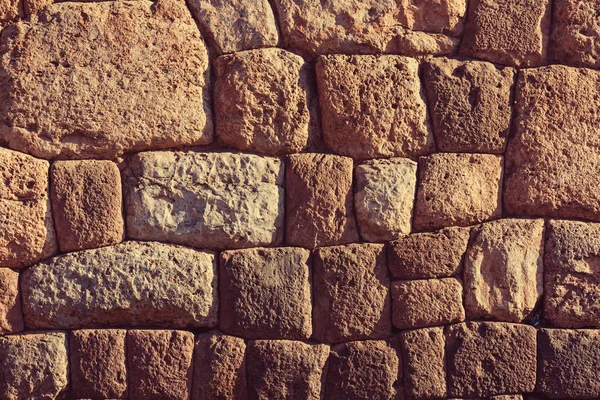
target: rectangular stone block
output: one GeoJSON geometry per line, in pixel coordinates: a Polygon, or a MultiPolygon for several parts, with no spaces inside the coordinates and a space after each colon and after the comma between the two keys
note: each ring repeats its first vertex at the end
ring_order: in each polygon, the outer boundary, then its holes
{"type": "Polygon", "coordinates": [[[24,324],[21,301],[21,297],[19,291],[19,273],[7,268],[0,268],[0,334],[5,334],[16,333],[24,330],[24,324]]]}

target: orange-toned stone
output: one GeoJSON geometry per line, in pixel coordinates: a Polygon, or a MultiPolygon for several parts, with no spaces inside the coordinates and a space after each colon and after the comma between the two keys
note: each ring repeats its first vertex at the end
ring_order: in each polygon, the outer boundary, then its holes
{"type": "Polygon", "coordinates": [[[19,274],[16,272],[7,268],[0,268],[0,334],[18,333],[24,329],[24,324],[21,303],[21,297],[19,291],[19,274]]]}

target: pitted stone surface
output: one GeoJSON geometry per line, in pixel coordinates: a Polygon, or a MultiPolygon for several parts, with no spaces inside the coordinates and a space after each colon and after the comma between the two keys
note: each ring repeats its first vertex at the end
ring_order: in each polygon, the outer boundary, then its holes
{"type": "Polygon", "coordinates": [[[20,332],[24,329],[24,325],[19,287],[19,274],[7,268],[0,268],[0,335],[20,332]]]}
{"type": "Polygon", "coordinates": [[[21,2],[20,0],[5,0],[0,3],[0,25],[4,25],[5,23],[14,21],[18,18],[23,16],[22,10],[20,10],[20,6],[21,2]]]}

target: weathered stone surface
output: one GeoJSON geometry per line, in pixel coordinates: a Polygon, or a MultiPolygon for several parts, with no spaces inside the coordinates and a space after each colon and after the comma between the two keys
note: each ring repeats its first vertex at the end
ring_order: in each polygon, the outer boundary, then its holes
{"type": "Polygon", "coordinates": [[[416,179],[417,163],[408,159],[395,158],[387,160],[370,160],[360,165],[355,168],[356,183],[354,197],[357,223],[362,238],[367,241],[376,242],[382,242],[392,240],[404,234],[410,233],[411,227],[413,206],[416,187],[416,179]]]}
{"type": "Polygon", "coordinates": [[[94,399],[98,398],[109,399],[127,399],[127,373],[125,347],[126,330],[73,330],[69,338],[70,353],[69,351],[70,363],[71,381],[73,397],[77,399],[94,399]]]}
{"type": "Polygon", "coordinates": [[[19,292],[19,274],[7,268],[0,268],[0,334],[6,334],[19,332],[24,329],[24,324],[21,303],[21,298],[19,292]]]}
{"type": "Polygon", "coordinates": [[[12,148],[45,158],[112,158],[125,152],[178,146],[210,143],[213,139],[208,82],[208,56],[200,33],[184,2],[173,0],[160,0],[155,3],[144,1],[125,2],[119,1],[84,3],[56,3],[37,14],[30,23],[23,21],[3,32],[0,83],[2,90],[0,113],[0,142],[5,142],[12,148]]]}
{"type": "Polygon", "coordinates": [[[414,57],[437,56],[445,56],[455,54],[458,50],[460,43],[460,39],[439,34],[433,34],[424,32],[405,30],[400,30],[400,34],[390,44],[387,49],[391,53],[406,56],[414,57]]]}
{"type": "Polygon", "coordinates": [[[404,236],[390,243],[387,249],[388,266],[392,276],[395,279],[409,280],[448,277],[461,274],[462,268],[462,258],[468,246],[470,228],[447,228],[434,233],[420,233],[404,236]]]}
{"type": "Polygon", "coordinates": [[[465,290],[465,307],[468,320],[490,319],[509,322],[520,322],[530,317],[543,293],[543,268],[544,220],[503,219],[482,224],[473,231],[473,239],[470,244],[465,257],[463,279],[465,290]]]}
{"type": "Polygon", "coordinates": [[[126,337],[129,396],[129,400],[143,400],[147,399],[166,400],[176,400],[189,399],[192,381],[192,366],[194,347],[194,337],[192,332],[164,330],[129,330],[126,337]]]}
{"type": "Polygon", "coordinates": [[[391,333],[391,304],[389,292],[389,277],[386,263],[384,246],[379,244],[349,244],[351,245],[318,248],[314,253],[314,306],[313,310],[314,326],[314,338],[320,342],[335,343],[343,341],[388,338],[391,333]]]}
{"type": "Polygon", "coordinates": [[[246,374],[246,360],[245,355],[246,345],[243,339],[222,334],[216,331],[201,334],[196,338],[194,354],[194,374],[192,394],[192,400],[199,400],[236,399],[243,400],[247,399],[246,374]]]}
{"type": "Polygon", "coordinates": [[[393,303],[392,319],[395,326],[400,329],[410,329],[441,325],[464,321],[465,313],[462,302],[463,287],[459,279],[452,278],[408,281],[398,281],[392,282],[391,288],[393,303]]]}
{"type": "Polygon", "coordinates": [[[321,400],[324,393],[329,346],[321,344],[307,344],[299,341],[277,340],[257,340],[248,342],[247,353],[247,367],[249,400],[260,399],[321,400]]]}
{"type": "Polygon", "coordinates": [[[300,154],[288,156],[286,175],[286,240],[288,244],[308,248],[355,242],[359,241],[353,209],[352,182],[353,161],[349,158],[323,154],[300,154]]]}
{"type": "Polygon", "coordinates": [[[512,97],[511,92],[514,80],[515,70],[509,67],[499,68],[488,62],[470,61],[462,61],[445,58],[435,58],[425,64],[424,79],[436,143],[439,150],[449,152],[504,153],[506,140],[510,130],[512,97]]]}
{"type": "Polygon", "coordinates": [[[550,30],[550,24],[551,4],[550,0],[470,0],[469,11],[460,51],[461,55],[482,59],[498,63],[520,67],[528,67],[541,65],[545,62],[550,30]]]}
{"type": "Polygon", "coordinates": [[[277,46],[279,38],[274,15],[268,0],[192,0],[188,2],[192,13],[198,22],[204,37],[209,43],[210,47],[218,54],[237,52],[256,48],[277,46]]]}
{"type": "Polygon", "coordinates": [[[23,12],[20,8],[21,0],[3,0],[0,4],[0,25],[4,25],[6,23],[14,21],[18,18],[23,16],[23,12]]]}
{"type": "Polygon", "coordinates": [[[560,397],[585,399],[600,398],[600,331],[594,330],[541,329],[538,334],[538,378],[536,391],[554,398],[560,397]]]}
{"type": "Polygon", "coordinates": [[[442,327],[435,327],[402,332],[399,336],[402,346],[402,364],[404,368],[405,390],[409,398],[414,399],[425,399],[446,398],[446,373],[445,368],[446,364],[445,343],[444,335],[442,327]]]}
{"type": "Polygon", "coordinates": [[[49,6],[54,3],[54,0],[23,0],[23,9],[25,16],[29,16],[38,12],[49,6]]]}
{"type": "Polygon", "coordinates": [[[515,393],[532,392],[536,382],[536,329],[531,326],[519,324],[491,322],[468,322],[449,326],[446,331],[446,353],[453,355],[448,360],[448,395],[462,397],[475,396],[482,397],[506,393],[515,393]]]}
{"type": "Polygon", "coordinates": [[[448,34],[454,36],[458,36],[462,33],[463,27],[463,20],[465,16],[467,7],[467,0],[423,0],[419,1],[407,0],[402,0],[398,3],[399,21],[403,26],[413,30],[448,34]]]}
{"type": "Polygon", "coordinates": [[[61,398],[66,394],[68,387],[68,367],[67,340],[64,332],[50,332],[48,333],[32,333],[20,335],[0,336],[0,398],[8,400],[47,399],[61,398]]]}
{"type": "Polygon", "coordinates": [[[217,281],[214,254],[177,246],[151,242],[127,242],[114,246],[62,255],[35,265],[23,273],[21,284],[25,321],[28,328],[69,329],[86,327],[127,326],[211,327],[217,325],[217,281]]]}
{"type": "Polygon", "coordinates": [[[440,153],[419,159],[419,174],[417,192],[414,214],[414,226],[416,230],[433,230],[448,226],[469,226],[491,219],[500,217],[502,213],[501,193],[503,170],[503,160],[501,156],[482,154],[464,154],[440,153]]]}
{"type": "Polygon", "coordinates": [[[0,178],[2,182],[0,186],[0,267],[6,267],[18,269],[26,267],[41,259],[52,256],[58,251],[48,191],[48,175],[49,165],[47,161],[39,160],[33,157],[6,149],[0,148],[0,178]]]}
{"type": "Polygon", "coordinates": [[[600,196],[596,188],[600,183],[600,155],[597,150],[600,145],[600,126],[597,121],[600,117],[600,71],[553,65],[545,67],[520,71],[517,82],[514,131],[515,135],[509,142],[506,154],[506,175],[504,195],[504,202],[507,212],[515,215],[588,219],[600,221],[600,196]]]}
{"type": "Polygon", "coordinates": [[[426,106],[418,74],[418,63],[415,59],[399,56],[362,56],[332,55],[319,58],[316,68],[320,102],[322,109],[322,128],[325,142],[336,153],[359,159],[396,156],[405,157],[415,157],[434,150],[433,136],[427,123],[426,106]]]}
{"type": "Polygon", "coordinates": [[[58,161],[53,164],[51,171],[51,200],[59,245],[62,252],[67,252],[113,245],[122,241],[124,237],[124,225],[122,205],[122,189],[120,171],[116,164],[110,161],[83,160],[81,161],[58,161]]]}
{"type": "Polygon", "coordinates": [[[134,155],[130,161],[126,186],[126,219],[128,236],[135,239],[177,243],[195,247],[221,250],[245,247],[276,245],[281,241],[283,234],[284,215],[283,164],[280,159],[247,154],[179,152],[147,152],[134,155]]]}
{"type": "Polygon", "coordinates": [[[270,48],[242,52],[219,57],[215,61],[216,78],[215,95],[216,133],[221,142],[236,149],[271,154],[280,154],[300,152],[306,148],[309,136],[309,116],[308,101],[309,73],[308,66],[300,56],[281,49],[270,48]]]}
{"type": "Polygon", "coordinates": [[[310,252],[304,249],[288,247],[282,248],[256,248],[221,252],[220,273],[220,317],[219,326],[222,331],[247,338],[306,340],[312,335],[310,271],[309,262],[310,252]]]}

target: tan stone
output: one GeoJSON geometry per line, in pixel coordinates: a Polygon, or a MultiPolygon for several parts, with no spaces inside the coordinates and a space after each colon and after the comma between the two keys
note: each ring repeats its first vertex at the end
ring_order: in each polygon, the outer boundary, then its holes
{"type": "Polygon", "coordinates": [[[115,246],[61,255],[34,266],[23,273],[21,285],[24,314],[27,327],[31,329],[40,329],[109,327],[160,326],[181,328],[186,327],[211,327],[217,325],[217,286],[216,267],[213,253],[154,242],[126,242],[115,246]]]}
{"type": "Polygon", "coordinates": [[[322,399],[325,384],[327,363],[329,352],[329,346],[321,344],[307,344],[299,341],[277,340],[257,340],[248,342],[247,353],[247,367],[249,400],[260,399],[316,400],[322,399]]]}
{"type": "Polygon", "coordinates": [[[48,162],[20,153],[0,148],[0,267],[7,267],[17,269],[25,268],[39,260],[53,255],[58,251],[48,191],[48,162]]]}
{"type": "Polygon", "coordinates": [[[125,152],[210,143],[213,138],[208,81],[209,60],[202,37],[184,2],[175,0],[160,0],[155,3],[148,1],[121,2],[117,1],[82,3],[55,3],[33,17],[31,22],[20,22],[2,33],[2,42],[4,51],[1,59],[0,84],[3,89],[0,98],[0,139],[11,148],[45,158],[113,158],[125,152]]]}
{"type": "Polygon", "coordinates": [[[13,21],[23,16],[23,11],[21,8],[21,0],[4,0],[0,2],[0,24],[4,25],[5,24],[13,21]]]}
{"type": "Polygon", "coordinates": [[[510,130],[512,97],[511,92],[514,80],[515,70],[509,67],[499,68],[488,62],[472,61],[462,61],[445,58],[435,58],[425,64],[424,79],[437,147],[440,151],[451,152],[503,153],[510,130]]]}
{"type": "Polygon", "coordinates": [[[192,13],[198,22],[204,37],[209,43],[211,47],[216,54],[230,53],[257,48],[277,46],[279,38],[274,15],[268,0],[192,0],[188,2],[192,13]]]}
{"type": "Polygon", "coordinates": [[[23,0],[23,9],[25,16],[29,16],[36,13],[53,4],[55,0],[23,0]]]}
{"type": "Polygon", "coordinates": [[[51,171],[51,199],[58,240],[62,252],[67,252],[94,248],[117,244],[124,239],[124,225],[122,205],[122,191],[120,171],[116,164],[110,161],[83,160],[81,161],[58,161],[53,164],[51,171]]]}
{"type": "Polygon", "coordinates": [[[545,62],[550,30],[551,4],[550,0],[470,0],[468,16],[461,45],[460,55],[467,56],[518,67],[528,67],[541,65],[545,62]]]}
{"type": "Polygon", "coordinates": [[[125,346],[126,330],[76,330],[71,333],[69,340],[70,373],[73,396],[77,399],[94,399],[98,398],[109,399],[116,399],[127,398],[127,376],[125,346]]]}
{"type": "Polygon", "coordinates": [[[309,248],[355,242],[359,241],[353,209],[352,182],[353,161],[349,158],[324,154],[300,154],[288,156],[286,164],[286,242],[291,245],[309,248]]]}
{"type": "Polygon", "coordinates": [[[246,360],[245,355],[246,345],[243,339],[213,331],[198,335],[195,342],[194,359],[194,374],[192,394],[192,400],[199,400],[236,399],[243,400],[247,399],[246,374],[246,360]]]}
{"type": "Polygon", "coordinates": [[[394,158],[387,160],[370,160],[360,165],[355,168],[356,185],[354,197],[357,223],[362,238],[367,241],[380,242],[392,240],[404,234],[410,233],[411,227],[413,206],[416,188],[416,179],[417,163],[408,159],[394,158]]]}
{"type": "Polygon", "coordinates": [[[389,290],[389,277],[386,265],[384,246],[379,244],[349,244],[351,245],[318,248],[314,253],[314,305],[313,309],[314,327],[314,338],[320,342],[334,343],[352,340],[377,339],[390,337],[391,331],[391,306],[389,290]]]}
{"type": "Polygon", "coordinates": [[[600,126],[597,122],[600,117],[600,71],[554,65],[535,69],[522,70],[519,74],[517,81],[514,129],[514,136],[509,142],[506,154],[506,174],[504,200],[506,211],[512,215],[588,219],[600,221],[600,196],[596,188],[600,183],[600,155],[597,150],[600,145],[600,126]]]}
{"type": "Polygon", "coordinates": [[[507,393],[514,393],[533,392],[536,381],[536,328],[527,325],[493,322],[468,322],[449,326],[446,330],[446,353],[453,356],[448,358],[447,374],[448,382],[448,392],[449,396],[467,397],[472,396],[483,397],[507,393]]]}
{"type": "Polygon", "coordinates": [[[460,39],[439,34],[406,30],[401,32],[388,47],[388,52],[400,55],[414,57],[446,56],[455,54],[458,50],[460,43],[460,39]]]}
{"type": "Polygon", "coordinates": [[[414,212],[414,229],[419,230],[433,230],[449,226],[469,226],[491,219],[500,217],[502,213],[501,193],[503,169],[503,160],[501,156],[482,154],[464,154],[440,153],[419,159],[419,174],[415,207],[414,212]]]}
{"type": "Polygon", "coordinates": [[[281,248],[258,248],[227,251],[221,252],[220,273],[220,329],[227,333],[252,339],[277,339],[306,340],[311,336],[312,330],[310,273],[308,262],[311,253],[304,249],[288,247],[281,248]]]}
{"type": "Polygon", "coordinates": [[[19,287],[19,274],[7,268],[0,268],[0,334],[5,334],[16,333],[24,330],[24,325],[19,287]]]}
{"type": "Polygon", "coordinates": [[[49,332],[47,333],[33,333],[18,335],[0,336],[0,398],[8,400],[51,399],[61,398],[67,394],[68,384],[68,367],[67,340],[64,332],[49,332]]]}
{"type": "Polygon", "coordinates": [[[403,26],[413,30],[448,34],[452,36],[460,36],[463,29],[463,20],[465,16],[467,7],[467,0],[402,0],[398,2],[399,14],[399,21],[403,26]]]}
{"type": "Polygon", "coordinates": [[[192,381],[192,366],[194,347],[194,337],[192,332],[164,330],[129,330],[126,337],[129,400],[144,400],[148,399],[165,400],[180,400],[189,399],[192,381]]]}
{"type": "Polygon", "coordinates": [[[321,57],[317,60],[316,69],[320,102],[322,109],[322,126],[325,143],[336,153],[359,159],[396,156],[403,157],[414,157],[430,152],[434,149],[433,137],[427,122],[426,106],[418,74],[419,63],[414,59],[400,56],[362,56],[333,55],[321,57]]]}
{"type": "Polygon", "coordinates": [[[276,245],[282,240],[284,219],[283,164],[280,159],[249,154],[180,152],[147,152],[134,155],[130,161],[125,184],[127,233],[129,238],[176,243],[194,247],[220,250],[247,247],[276,245]]]}

